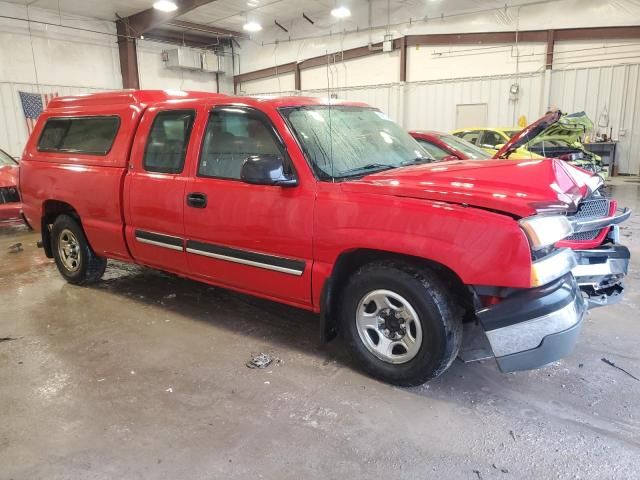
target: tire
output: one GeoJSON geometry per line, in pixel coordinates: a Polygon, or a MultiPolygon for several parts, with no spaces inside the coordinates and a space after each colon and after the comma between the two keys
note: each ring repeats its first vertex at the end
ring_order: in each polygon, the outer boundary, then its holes
{"type": "Polygon", "coordinates": [[[61,215],[56,218],[51,231],[51,248],[59,272],[68,282],[77,285],[84,285],[96,282],[101,279],[105,271],[107,263],[106,259],[96,255],[91,248],[79,223],[69,215],[61,215]]]}
{"type": "Polygon", "coordinates": [[[398,386],[417,386],[442,374],[456,358],[462,341],[462,319],[464,310],[444,282],[431,270],[396,261],[371,263],[360,268],[349,280],[343,295],[340,314],[341,332],[355,360],[362,370],[379,379],[398,386]]]}

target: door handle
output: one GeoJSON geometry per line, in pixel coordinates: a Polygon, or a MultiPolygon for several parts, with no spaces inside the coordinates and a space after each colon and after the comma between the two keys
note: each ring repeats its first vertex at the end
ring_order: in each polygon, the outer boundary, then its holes
{"type": "Polygon", "coordinates": [[[193,192],[187,194],[186,201],[187,205],[194,208],[206,208],[207,204],[207,196],[203,193],[193,192]]]}

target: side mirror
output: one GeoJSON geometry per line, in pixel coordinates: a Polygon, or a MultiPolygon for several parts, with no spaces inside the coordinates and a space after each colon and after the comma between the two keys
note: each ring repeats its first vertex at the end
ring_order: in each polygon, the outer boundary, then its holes
{"type": "Polygon", "coordinates": [[[240,174],[241,180],[249,184],[262,185],[268,185],[286,187],[297,186],[297,179],[292,176],[285,173],[283,158],[278,155],[266,154],[264,155],[257,155],[248,157],[243,163],[240,174]]]}
{"type": "Polygon", "coordinates": [[[455,155],[448,155],[446,156],[442,157],[440,161],[454,161],[461,160],[455,155]]]}

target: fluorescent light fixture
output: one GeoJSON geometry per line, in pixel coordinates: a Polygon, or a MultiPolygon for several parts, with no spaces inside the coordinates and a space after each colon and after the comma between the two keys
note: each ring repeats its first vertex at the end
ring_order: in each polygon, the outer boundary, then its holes
{"type": "Polygon", "coordinates": [[[179,8],[178,7],[175,2],[174,2],[170,0],[158,0],[153,4],[153,8],[160,11],[165,12],[171,12],[175,11],[179,8]]]}
{"type": "Polygon", "coordinates": [[[262,26],[259,23],[251,21],[252,22],[247,22],[243,27],[244,30],[250,32],[256,32],[262,30],[262,26]]]}
{"type": "Polygon", "coordinates": [[[348,8],[344,6],[334,8],[331,12],[331,15],[337,18],[346,18],[351,16],[351,12],[348,8]]]}

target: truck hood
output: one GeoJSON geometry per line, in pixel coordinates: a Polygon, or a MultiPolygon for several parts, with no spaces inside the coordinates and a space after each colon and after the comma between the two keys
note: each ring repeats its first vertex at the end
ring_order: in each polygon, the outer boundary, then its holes
{"type": "Polygon", "coordinates": [[[544,140],[550,140],[554,138],[562,139],[570,144],[579,143],[582,136],[588,131],[593,130],[593,124],[584,111],[568,115],[564,115],[559,110],[547,113],[547,114],[526,127],[515,135],[495,154],[493,158],[505,158],[511,153],[521,147],[544,140]]]}
{"type": "Polygon", "coordinates": [[[8,165],[0,166],[0,187],[17,186],[18,184],[19,170],[19,166],[8,165]]]}
{"type": "Polygon", "coordinates": [[[468,160],[426,164],[399,168],[369,175],[358,180],[345,181],[342,185],[344,191],[358,193],[388,195],[468,205],[508,214],[515,217],[524,217],[545,211],[574,211],[579,201],[599,186],[596,179],[589,174],[557,159],[541,159],[537,160],[468,160]]]}

